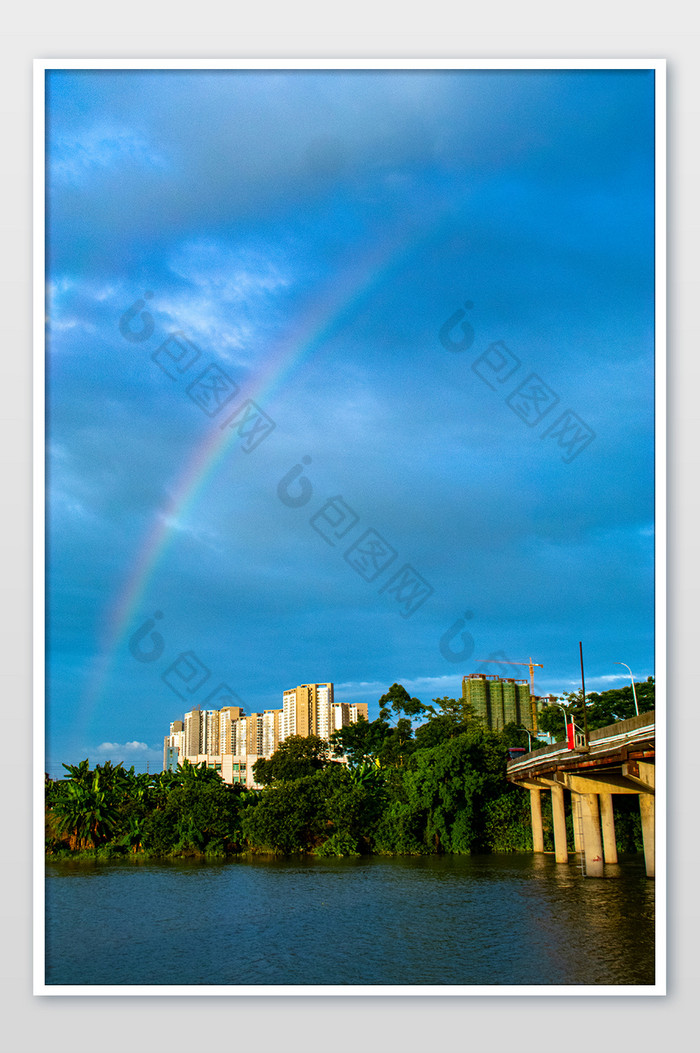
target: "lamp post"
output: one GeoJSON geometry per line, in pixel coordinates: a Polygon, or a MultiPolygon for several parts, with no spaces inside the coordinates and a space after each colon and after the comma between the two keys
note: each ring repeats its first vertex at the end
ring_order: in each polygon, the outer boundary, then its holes
{"type": "Polygon", "coordinates": [[[568,713],[564,706],[559,703],[554,703],[557,707],[561,709],[564,715],[564,726],[565,732],[564,739],[566,740],[567,735],[568,717],[568,713]]]}
{"type": "Polygon", "coordinates": [[[627,668],[630,674],[632,685],[634,702],[636,715],[639,715],[639,711],[634,681],[631,669],[626,663],[618,662],[613,663],[616,664],[620,664],[627,668]]]}
{"type": "Polygon", "coordinates": [[[582,704],[585,740],[586,747],[588,747],[588,730],[586,704],[585,680],[584,673],[584,668],[582,646],[582,642],[579,643],[580,653],[581,674],[582,684],[582,704]]]}
{"type": "Polygon", "coordinates": [[[528,736],[528,748],[531,753],[531,747],[532,737],[530,731],[523,725],[519,726],[519,730],[525,730],[528,736]]]}

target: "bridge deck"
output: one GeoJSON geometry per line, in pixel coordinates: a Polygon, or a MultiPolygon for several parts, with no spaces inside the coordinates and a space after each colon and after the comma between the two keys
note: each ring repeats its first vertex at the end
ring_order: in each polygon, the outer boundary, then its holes
{"type": "Polygon", "coordinates": [[[517,760],[507,763],[507,775],[509,781],[519,782],[556,772],[613,769],[623,764],[632,765],[640,761],[653,761],[655,756],[655,713],[650,712],[589,732],[589,751],[584,753],[568,749],[566,742],[560,742],[534,750],[517,760]]]}

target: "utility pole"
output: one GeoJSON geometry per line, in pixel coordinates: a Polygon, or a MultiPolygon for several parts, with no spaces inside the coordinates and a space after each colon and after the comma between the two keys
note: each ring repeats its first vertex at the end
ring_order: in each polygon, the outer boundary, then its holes
{"type": "Polygon", "coordinates": [[[586,747],[589,744],[586,707],[585,686],[582,642],[579,643],[580,653],[581,674],[582,682],[582,695],[583,717],[585,741],[586,747]]]}

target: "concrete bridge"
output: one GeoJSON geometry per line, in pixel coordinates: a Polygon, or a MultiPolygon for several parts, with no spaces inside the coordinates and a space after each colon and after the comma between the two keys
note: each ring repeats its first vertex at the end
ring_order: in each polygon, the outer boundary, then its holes
{"type": "Polygon", "coordinates": [[[551,794],[555,856],[557,863],[568,863],[565,817],[567,791],[573,818],[575,851],[580,854],[584,875],[594,877],[604,876],[604,863],[617,863],[617,856],[612,801],[613,794],[637,794],[639,799],[646,871],[648,877],[653,878],[655,873],[655,715],[652,711],[590,732],[587,744],[583,735],[578,733],[571,744],[561,742],[535,750],[508,764],[507,779],[530,792],[534,852],[544,852],[541,801],[541,792],[548,789],[551,794]]]}

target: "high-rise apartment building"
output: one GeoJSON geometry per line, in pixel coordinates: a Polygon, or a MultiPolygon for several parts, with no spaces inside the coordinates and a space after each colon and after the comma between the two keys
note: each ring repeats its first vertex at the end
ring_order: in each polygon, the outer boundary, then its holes
{"type": "Polygon", "coordinates": [[[285,690],[283,694],[283,711],[280,735],[280,742],[292,735],[299,735],[303,736],[316,735],[327,741],[335,728],[333,711],[334,699],[334,683],[322,683],[318,684],[306,684],[285,690]]]}
{"type": "Polygon", "coordinates": [[[263,713],[252,713],[247,717],[246,754],[258,757],[263,755],[262,739],[263,739],[263,713]]]}
{"type": "Polygon", "coordinates": [[[243,715],[242,707],[230,706],[222,708],[219,712],[219,748],[218,752],[224,755],[236,752],[236,739],[237,723],[243,715]]]}
{"type": "Polygon", "coordinates": [[[219,711],[214,710],[203,711],[203,748],[202,752],[208,754],[217,754],[219,751],[219,711]]]}
{"type": "Polygon", "coordinates": [[[334,702],[331,708],[331,732],[356,722],[361,718],[368,720],[368,703],[344,703],[334,702]]]}
{"type": "Polygon", "coordinates": [[[164,738],[164,748],[163,771],[176,771],[181,755],[184,755],[184,723],[180,720],[171,722],[169,735],[164,738]]]}
{"type": "Polygon", "coordinates": [[[197,707],[184,715],[184,752],[187,757],[219,752],[220,747],[219,734],[219,710],[205,710],[197,707]]]}
{"type": "Polygon", "coordinates": [[[225,782],[253,785],[252,768],[257,758],[270,758],[284,740],[291,735],[317,735],[327,741],[335,730],[357,721],[361,716],[368,720],[368,708],[366,703],[335,703],[333,695],[333,683],[301,685],[283,692],[283,708],[247,714],[240,707],[227,706],[219,710],[203,710],[198,706],[184,715],[184,720],[171,722],[169,735],[164,740],[164,770],[177,770],[178,763],[186,760],[195,765],[202,763],[220,771],[225,782]]]}
{"type": "Polygon", "coordinates": [[[202,714],[200,708],[196,708],[184,715],[184,753],[186,757],[198,756],[203,752],[202,747],[203,741],[202,714]]]}
{"type": "Polygon", "coordinates": [[[262,755],[267,758],[271,757],[278,747],[280,742],[280,732],[282,724],[283,710],[279,709],[273,709],[269,710],[265,710],[262,715],[262,755]]]}

